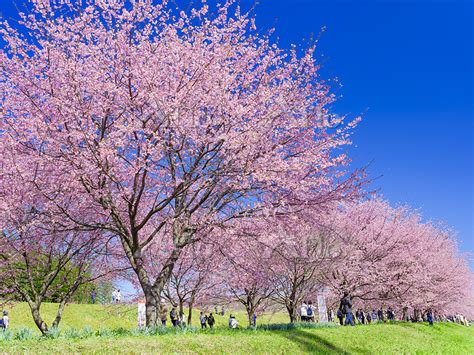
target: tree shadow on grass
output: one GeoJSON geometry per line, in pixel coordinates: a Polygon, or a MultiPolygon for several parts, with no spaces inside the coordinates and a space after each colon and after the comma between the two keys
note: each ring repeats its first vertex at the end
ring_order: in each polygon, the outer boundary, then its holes
{"type": "Polygon", "coordinates": [[[311,332],[298,329],[296,329],[289,332],[282,333],[282,335],[290,341],[297,344],[300,349],[305,352],[320,353],[326,353],[349,354],[349,352],[331,343],[319,336],[311,332]]]}

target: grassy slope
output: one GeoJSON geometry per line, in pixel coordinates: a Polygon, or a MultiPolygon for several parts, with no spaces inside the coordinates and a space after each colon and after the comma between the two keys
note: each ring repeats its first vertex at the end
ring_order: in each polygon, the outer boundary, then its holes
{"type": "MultiPolygon", "coordinates": [[[[137,327],[137,306],[121,304],[107,305],[77,304],[71,304],[66,307],[60,326],[62,328],[69,328],[69,327],[81,329],[89,325],[93,330],[98,330],[103,327],[112,329],[122,327],[127,329],[131,329],[137,327]]],[[[25,303],[20,303],[9,309],[9,316],[12,330],[24,327],[36,329],[27,304],[25,303]]],[[[283,313],[279,312],[274,314],[266,314],[259,318],[259,323],[288,323],[288,316],[283,313]]],[[[43,303],[41,310],[43,317],[49,325],[54,318],[57,308],[57,304],[43,303]]],[[[229,313],[226,311],[226,316],[216,316],[216,326],[220,326],[227,327],[229,313]]],[[[247,324],[246,316],[244,312],[236,312],[235,315],[241,325],[246,326],[247,324]]],[[[197,310],[193,310],[193,325],[198,325],[199,313],[197,310]]]]}
{"type": "Polygon", "coordinates": [[[379,325],[303,330],[281,331],[255,331],[239,330],[235,331],[225,330],[206,331],[195,334],[187,334],[152,336],[128,336],[112,338],[88,338],[79,340],[60,339],[28,341],[21,342],[16,341],[0,344],[0,353],[16,353],[20,352],[43,353],[146,353],[193,352],[226,353],[286,353],[291,354],[304,352],[331,353],[415,353],[474,354],[474,330],[459,325],[447,324],[436,325],[431,328],[425,324],[408,324],[400,323],[379,325]]]}
{"type": "MultiPolygon", "coordinates": [[[[209,330],[195,334],[170,334],[158,336],[131,336],[98,338],[94,337],[83,339],[47,339],[23,341],[0,342],[0,353],[16,353],[20,352],[43,353],[69,353],[73,352],[88,353],[103,353],[118,352],[125,353],[190,352],[246,353],[287,353],[291,354],[301,352],[350,353],[439,353],[474,354],[474,328],[451,324],[437,324],[433,327],[423,324],[398,323],[363,326],[314,329],[298,329],[290,331],[256,331],[242,330],[232,331],[225,329],[209,330]]],[[[63,327],[82,328],[87,324],[98,330],[102,327],[114,328],[119,327],[135,327],[136,314],[135,307],[121,306],[71,305],[66,310],[63,327]]],[[[11,318],[15,326],[32,326],[26,307],[21,304],[10,310],[11,318]]],[[[271,320],[262,318],[261,322],[286,322],[285,314],[275,314],[271,320]]],[[[224,328],[227,318],[217,317],[218,324],[224,328]]],[[[46,305],[44,310],[47,314],[52,311],[54,305],[46,305]]],[[[244,320],[244,315],[238,312],[237,316],[244,320]]]]}

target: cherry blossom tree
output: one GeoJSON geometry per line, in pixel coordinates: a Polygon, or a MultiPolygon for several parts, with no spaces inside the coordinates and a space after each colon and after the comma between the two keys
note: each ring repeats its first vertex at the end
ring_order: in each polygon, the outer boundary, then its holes
{"type": "Polygon", "coordinates": [[[405,206],[394,208],[380,198],[353,204],[347,204],[333,212],[327,220],[328,229],[336,236],[340,253],[332,267],[332,272],[326,274],[327,282],[337,294],[341,295],[346,292],[356,299],[365,307],[390,307],[400,310],[406,319],[409,309],[414,310],[418,313],[425,311],[430,308],[439,312],[452,312],[457,308],[466,312],[466,306],[472,292],[472,273],[467,266],[466,258],[458,253],[453,234],[448,230],[429,222],[423,222],[419,214],[405,206]]]}
{"type": "Polygon", "coordinates": [[[36,172],[33,168],[19,175],[15,167],[16,157],[7,154],[3,149],[0,153],[0,291],[2,295],[2,301],[21,300],[28,304],[34,321],[41,332],[45,335],[50,328],[41,313],[41,306],[45,301],[53,299],[58,305],[55,318],[50,324],[53,328],[59,326],[64,309],[76,292],[81,288],[99,279],[113,277],[115,272],[127,270],[128,266],[124,265],[114,236],[99,230],[91,230],[78,228],[64,229],[66,223],[51,212],[51,203],[34,189],[31,183],[36,172]]]}
{"type": "Polygon", "coordinates": [[[254,313],[261,311],[269,304],[274,293],[275,289],[270,270],[274,267],[273,258],[273,248],[267,244],[262,242],[259,234],[255,234],[255,230],[260,230],[254,225],[247,225],[246,228],[240,228],[237,230],[228,231],[230,235],[226,243],[220,246],[221,252],[224,258],[218,273],[221,283],[221,287],[215,290],[220,293],[220,298],[227,298],[244,306],[248,319],[248,326],[252,325],[253,317],[254,313]]]}
{"type": "Polygon", "coordinates": [[[188,311],[187,324],[191,326],[192,320],[193,309],[196,305],[201,306],[206,306],[208,299],[214,297],[213,290],[217,285],[219,279],[213,274],[220,267],[222,256],[212,245],[197,243],[189,246],[184,249],[181,257],[174,266],[171,276],[164,290],[164,296],[174,304],[178,304],[180,314],[184,314],[184,305],[188,304],[188,311]]]}
{"type": "Polygon", "coordinates": [[[77,290],[82,286],[107,275],[107,267],[105,263],[106,248],[103,237],[97,232],[84,233],[80,232],[59,233],[52,231],[46,226],[41,212],[32,207],[25,207],[24,212],[17,215],[9,215],[1,214],[2,230],[0,237],[0,290],[4,302],[10,298],[20,299],[28,304],[34,321],[40,331],[45,335],[50,329],[41,314],[41,306],[44,301],[54,296],[58,304],[56,315],[51,324],[52,327],[58,327],[65,307],[77,290]]]}
{"type": "Polygon", "coordinates": [[[238,220],[299,205],[322,205],[350,197],[355,191],[356,175],[347,175],[347,157],[340,148],[350,143],[349,136],[355,121],[345,125],[342,119],[327,109],[334,99],[327,85],[319,78],[318,67],[313,57],[314,45],[301,53],[296,48],[286,51],[255,30],[254,19],[230,1],[211,14],[205,2],[200,8],[178,12],[165,2],[117,0],[113,1],[85,0],[77,3],[59,0],[30,0],[31,8],[14,27],[4,20],[0,27],[1,38],[6,43],[0,51],[1,133],[1,151],[14,158],[13,167],[18,185],[26,183],[45,200],[52,215],[60,219],[63,229],[101,230],[116,235],[145,296],[147,325],[155,324],[158,301],[184,248],[207,235],[208,231],[238,220]],[[159,272],[151,276],[150,257],[160,261],[159,272]]]}
{"type": "Polygon", "coordinates": [[[267,229],[267,233],[272,233],[274,244],[272,260],[272,265],[269,276],[274,284],[275,291],[272,298],[275,303],[283,306],[287,310],[291,323],[297,321],[298,307],[304,301],[314,299],[317,293],[324,285],[324,275],[330,271],[338,252],[334,250],[335,244],[334,237],[331,233],[327,233],[319,223],[319,217],[317,213],[310,213],[307,212],[277,220],[267,229]]]}

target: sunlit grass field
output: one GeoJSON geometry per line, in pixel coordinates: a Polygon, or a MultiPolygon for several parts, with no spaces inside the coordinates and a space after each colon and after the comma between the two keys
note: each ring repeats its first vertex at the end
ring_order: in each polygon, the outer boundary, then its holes
{"type": "MultiPolygon", "coordinates": [[[[95,330],[106,328],[112,329],[119,328],[131,329],[137,327],[137,305],[121,304],[91,305],[93,304],[68,304],[65,310],[60,324],[60,328],[76,328],[80,329],[88,326],[95,330]]],[[[28,305],[25,303],[19,303],[8,309],[12,330],[27,327],[36,330],[36,326],[33,321],[31,315],[28,305]]],[[[285,323],[289,322],[289,317],[284,312],[267,312],[257,319],[259,324],[285,323]]],[[[49,303],[44,303],[41,308],[41,312],[46,323],[50,325],[55,316],[57,305],[49,303]]],[[[230,312],[226,309],[225,316],[215,315],[216,323],[216,327],[227,327],[230,312]]],[[[245,312],[241,311],[231,312],[237,319],[242,327],[246,327],[248,322],[245,312]]],[[[193,309],[192,325],[199,326],[199,310],[193,309]]],[[[205,310],[207,315],[214,310],[205,310]]],[[[171,326],[168,316],[168,326],[171,326]]]]}
{"type": "MultiPolygon", "coordinates": [[[[397,354],[401,353],[446,354],[474,354],[474,327],[466,327],[455,324],[436,324],[432,327],[425,323],[402,323],[367,325],[361,325],[354,327],[343,327],[335,326],[326,328],[281,330],[246,329],[246,318],[244,312],[234,312],[243,328],[236,330],[230,330],[226,328],[229,312],[224,317],[216,316],[217,328],[213,330],[196,330],[157,335],[145,335],[129,333],[122,335],[99,336],[95,333],[86,337],[49,339],[36,337],[31,340],[20,340],[0,341],[0,353],[33,353],[37,354],[70,353],[96,353],[100,354],[119,353],[135,354],[152,353],[284,353],[288,354],[303,353],[362,353],[366,354],[381,353],[397,354]]],[[[81,305],[71,304],[66,309],[61,327],[64,330],[70,328],[82,329],[87,326],[99,333],[101,329],[136,328],[137,307],[128,305],[81,305]]],[[[10,316],[13,331],[26,327],[34,329],[26,304],[20,304],[10,309],[10,316]]],[[[284,312],[263,315],[259,319],[259,324],[285,323],[289,320],[284,312]]],[[[52,319],[55,305],[45,303],[43,311],[48,319],[52,319]]],[[[199,313],[195,312],[193,325],[197,325],[199,313]]]]}

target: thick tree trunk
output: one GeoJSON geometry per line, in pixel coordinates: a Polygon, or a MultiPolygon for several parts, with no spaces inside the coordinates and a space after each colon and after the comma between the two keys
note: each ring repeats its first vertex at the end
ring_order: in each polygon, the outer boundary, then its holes
{"type": "Polygon", "coordinates": [[[419,313],[418,309],[414,309],[414,316],[415,322],[418,322],[419,320],[419,313]]]}
{"type": "Polygon", "coordinates": [[[289,303],[291,304],[287,304],[286,307],[290,319],[290,323],[293,323],[297,321],[297,316],[296,309],[293,303],[289,303]]]}
{"type": "Polygon", "coordinates": [[[58,328],[59,326],[60,320],[61,322],[63,311],[64,313],[65,306],[67,302],[66,300],[63,300],[59,305],[55,319],[52,325],[53,328],[58,328]]]}
{"type": "Polygon", "coordinates": [[[37,326],[43,335],[45,335],[48,331],[48,327],[47,325],[42,318],[40,312],[40,305],[30,305],[31,313],[34,321],[37,326]]]}
{"type": "Polygon", "coordinates": [[[156,326],[157,324],[160,301],[160,299],[163,289],[170,278],[175,264],[181,253],[182,249],[185,245],[184,240],[186,238],[183,232],[183,225],[179,223],[173,223],[173,242],[175,247],[168,258],[165,262],[162,269],[153,283],[151,282],[147,272],[143,265],[144,265],[141,248],[137,248],[136,250],[132,251],[125,238],[121,238],[122,244],[134,271],[137,275],[143,292],[145,297],[146,319],[146,326],[149,327],[156,326]]]}
{"type": "Polygon", "coordinates": [[[149,286],[144,288],[143,287],[143,291],[145,296],[145,304],[146,326],[148,327],[152,327],[157,325],[157,315],[159,311],[157,307],[158,302],[150,287],[149,286]]]}
{"type": "Polygon", "coordinates": [[[255,306],[252,304],[248,304],[246,308],[248,317],[248,325],[250,328],[253,324],[253,316],[255,312],[255,306]]]}
{"type": "Polygon", "coordinates": [[[190,327],[192,320],[192,314],[194,302],[194,297],[191,297],[191,298],[188,305],[188,312],[187,323],[190,327]]]}
{"type": "Polygon", "coordinates": [[[181,323],[184,319],[184,301],[180,299],[179,300],[179,305],[178,309],[179,313],[178,312],[180,321],[181,323]]]}

